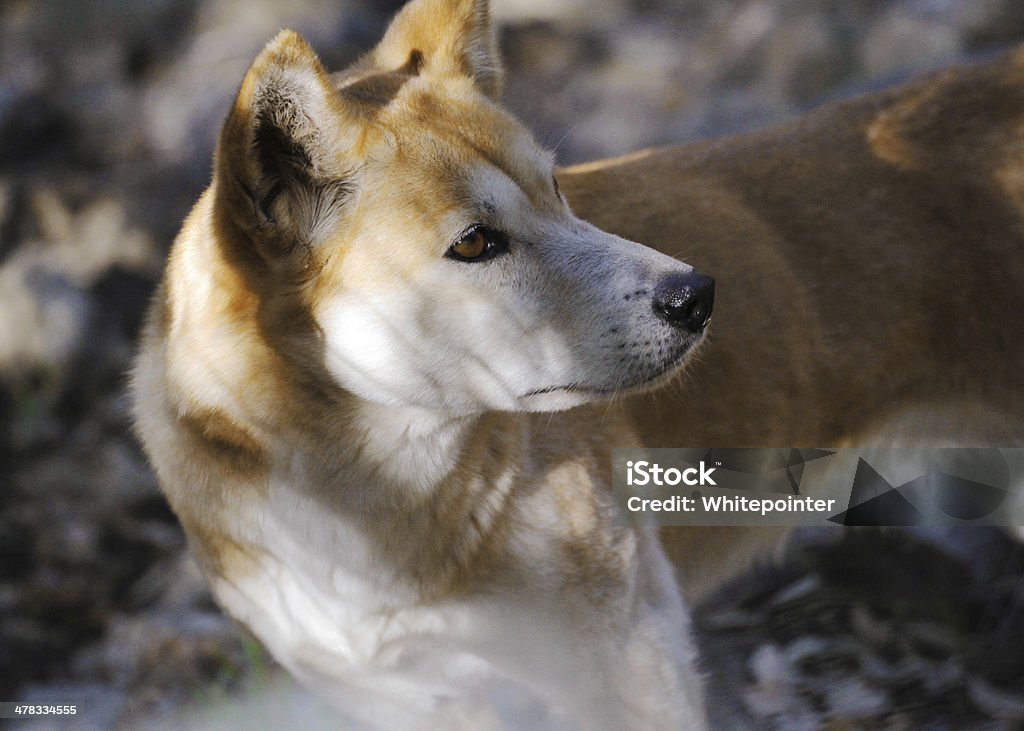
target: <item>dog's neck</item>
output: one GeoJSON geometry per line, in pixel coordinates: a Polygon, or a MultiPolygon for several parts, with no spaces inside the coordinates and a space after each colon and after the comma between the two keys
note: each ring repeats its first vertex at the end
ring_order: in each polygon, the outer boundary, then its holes
{"type": "Polygon", "coordinates": [[[453,473],[477,440],[489,438],[487,432],[516,425],[516,415],[459,414],[425,407],[384,405],[358,399],[354,407],[352,457],[349,467],[377,484],[393,486],[409,499],[419,501],[452,480],[453,473]]]}
{"type": "Polygon", "coordinates": [[[516,486],[522,484],[523,471],[529,469],[529,415],[498,413],[463,415],[416,407],[387,406],[360,400],[352,403],[343,434],[319,434],[314,450],[305,449],[293,462],[292,483],[311,493],[320,505],[362,527],[370,544],[380,547],[397,575],[414,582],[422,593],[443,593],[486,572],[486,566],[503,539],[516,486]]]}

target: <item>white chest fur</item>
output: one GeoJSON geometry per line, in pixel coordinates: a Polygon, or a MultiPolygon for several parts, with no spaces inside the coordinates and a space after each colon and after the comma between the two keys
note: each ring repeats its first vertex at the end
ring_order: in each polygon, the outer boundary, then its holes
{"type": "Polygon", "coordinates": [[[291,672],[328,698],[346,717],[374,728],[516,728],[516,708],[531,707],[530,728],[543,716],[556,728],[563,727],[563,716],[549,705],[542,692],[515,678],[516,672],[491,659],[511,658],[505,645],[510,643],[509,607],[493,597],[424,603],[414,588],[395,575],[359,526],[347,518],[327,511],[313,499],[299,494],[292,485],[277,483],[267,501],[250,509],[255,513],[244,522],[257,527],[260,555],[257,570],[213,578],[214,592],[227,611],[246,624],[291,672]]]}
{"type": "Polygon", "coordinates": [[[230,613],[245,623],[292,673],[333,701],[346,715],[375,728],[516,728],[501,708],[530,706],[530,727],[541,727],[538,717],[564,728],[570,717],[587,728],[677,728],[701,716],[686,615],[670,568],[654,535],[611,525],[595,501],[582,524],[564,515],[566,495],[588,494],[586,469],[570,470],[574,493],[543,484],[517,490],[511,484],[556,479],[557,469],[531,476],[514,468],[493,483],[474,475],[454,485],[470,507],[450,520],[436,512],[434,488],[450,474],[461,475],[457,446],[481,429],[473,421],[411,414],[402,419],[364,413],[373,424],[359,444],[338,446],[344,477],[326,478],[323,464],[279,453],[266,493],[227,512],[237,539],[254,550],[246,568],[211,577],[216,596],[230,613]],[[434,590],[428,573],[409,572],[409,566],[448,561],[450,541],[469,531],[480,545],[491,539],[486,514],[500,513],[515,532],[486,549],[502,552],[482,577],[470,576],[456,589],[434,590]],[[589,574],[600,578],[596,583],[580,580],[589,574]]]}

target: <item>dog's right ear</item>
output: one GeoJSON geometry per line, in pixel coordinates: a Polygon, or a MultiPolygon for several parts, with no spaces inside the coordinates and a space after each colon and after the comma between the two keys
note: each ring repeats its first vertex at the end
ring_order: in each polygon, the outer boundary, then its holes
{"type": "Polygon", "coordinates": [[[298,252],[306,255],[333,230],[354,187],[351,153],[358,127],[348,119],[343,105],[317,55],[297,33],[285,29],[266,46],[249,69],[221,134],[215,161],[216,209],[220,221],[239,230],[261,259],[270,263],[298,252]]]}

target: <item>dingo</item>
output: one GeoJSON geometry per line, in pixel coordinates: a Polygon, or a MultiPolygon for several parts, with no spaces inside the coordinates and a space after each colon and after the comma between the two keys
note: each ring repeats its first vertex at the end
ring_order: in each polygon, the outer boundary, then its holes
{"type": "Polygon", "coordinates": [[[377,48],[347,71],[330,77],[298,35],[284,31],[263,50],[243,82],[220,138],[213,179],[175,242],[134,372],[137,429],[220,604],[258,636],[282,664],[364,723],[381,728],[487,727],[505,697],[543,702],[553,718],[595,729],[701,728],[705,721],[681,588],[698,592],[775,541],[778,531],[665,531],[665,538],[615,523],[608,491],[610,449],[629,446],[838,445],[861,434],[881,417],[903,426],[905,411],[966,440],[1018,437],[1021,416],[1024,160],[1024,63],[1019,56],[836,107],[774,132],[583,166],[553,175],[552,159],[496,101],[502,73],[484,0],[415,0],[400,13],[377,48]],[[713,344],[703,348],[685,390],[664,391],[700,344],[712,313],[715,284],[688,265],[633,240],[686,256],[722,281],[713,344]]]}

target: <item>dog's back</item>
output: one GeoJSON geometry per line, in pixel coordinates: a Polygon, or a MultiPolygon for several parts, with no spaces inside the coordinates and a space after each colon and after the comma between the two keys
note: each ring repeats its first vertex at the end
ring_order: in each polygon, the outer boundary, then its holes
{"type": "Polygon", "coordinates": [[[862,437],[896,409],[941,409],[943,400],[995,411],[987,424],[960,417],[952,427],[963,442],[1021,441],[1019,376],[1024,364],[1024,236],[1024,51],[981,65],[953,69],[891,91],[829,106],[792,124],[763,133],[641,154],[564,171],[560,178],[578,213],[603,227],[699,264],[718,279],[721,292],[710,345],[691,368],[684,396],[673,399],[673,409],[649,407],[661,392],[633,399],[649,445],[839,445],[862,437]]]}
{"type": "MultiPolygon", "coordinates": [[[[868,444],[1014,446],[1024,442],[1024,399],[1020,375],[1024,368],[1024,291],[1024,49],[983,64],[957,68],[884,92],[832,105],[786,126],[754,134],[634,155],[564,170],[559,177],[577,212],[602,227],[699,264],[718,279],[720,292],[710,344],[690,367],[682,387],[633,396],[626,404],[648,446],[835,446],[868,444]]],[[[772,555],[786,531],[778,528],[664,528],[663,541],[692,597],[700,594],[755,557],[772,555]]]]}

